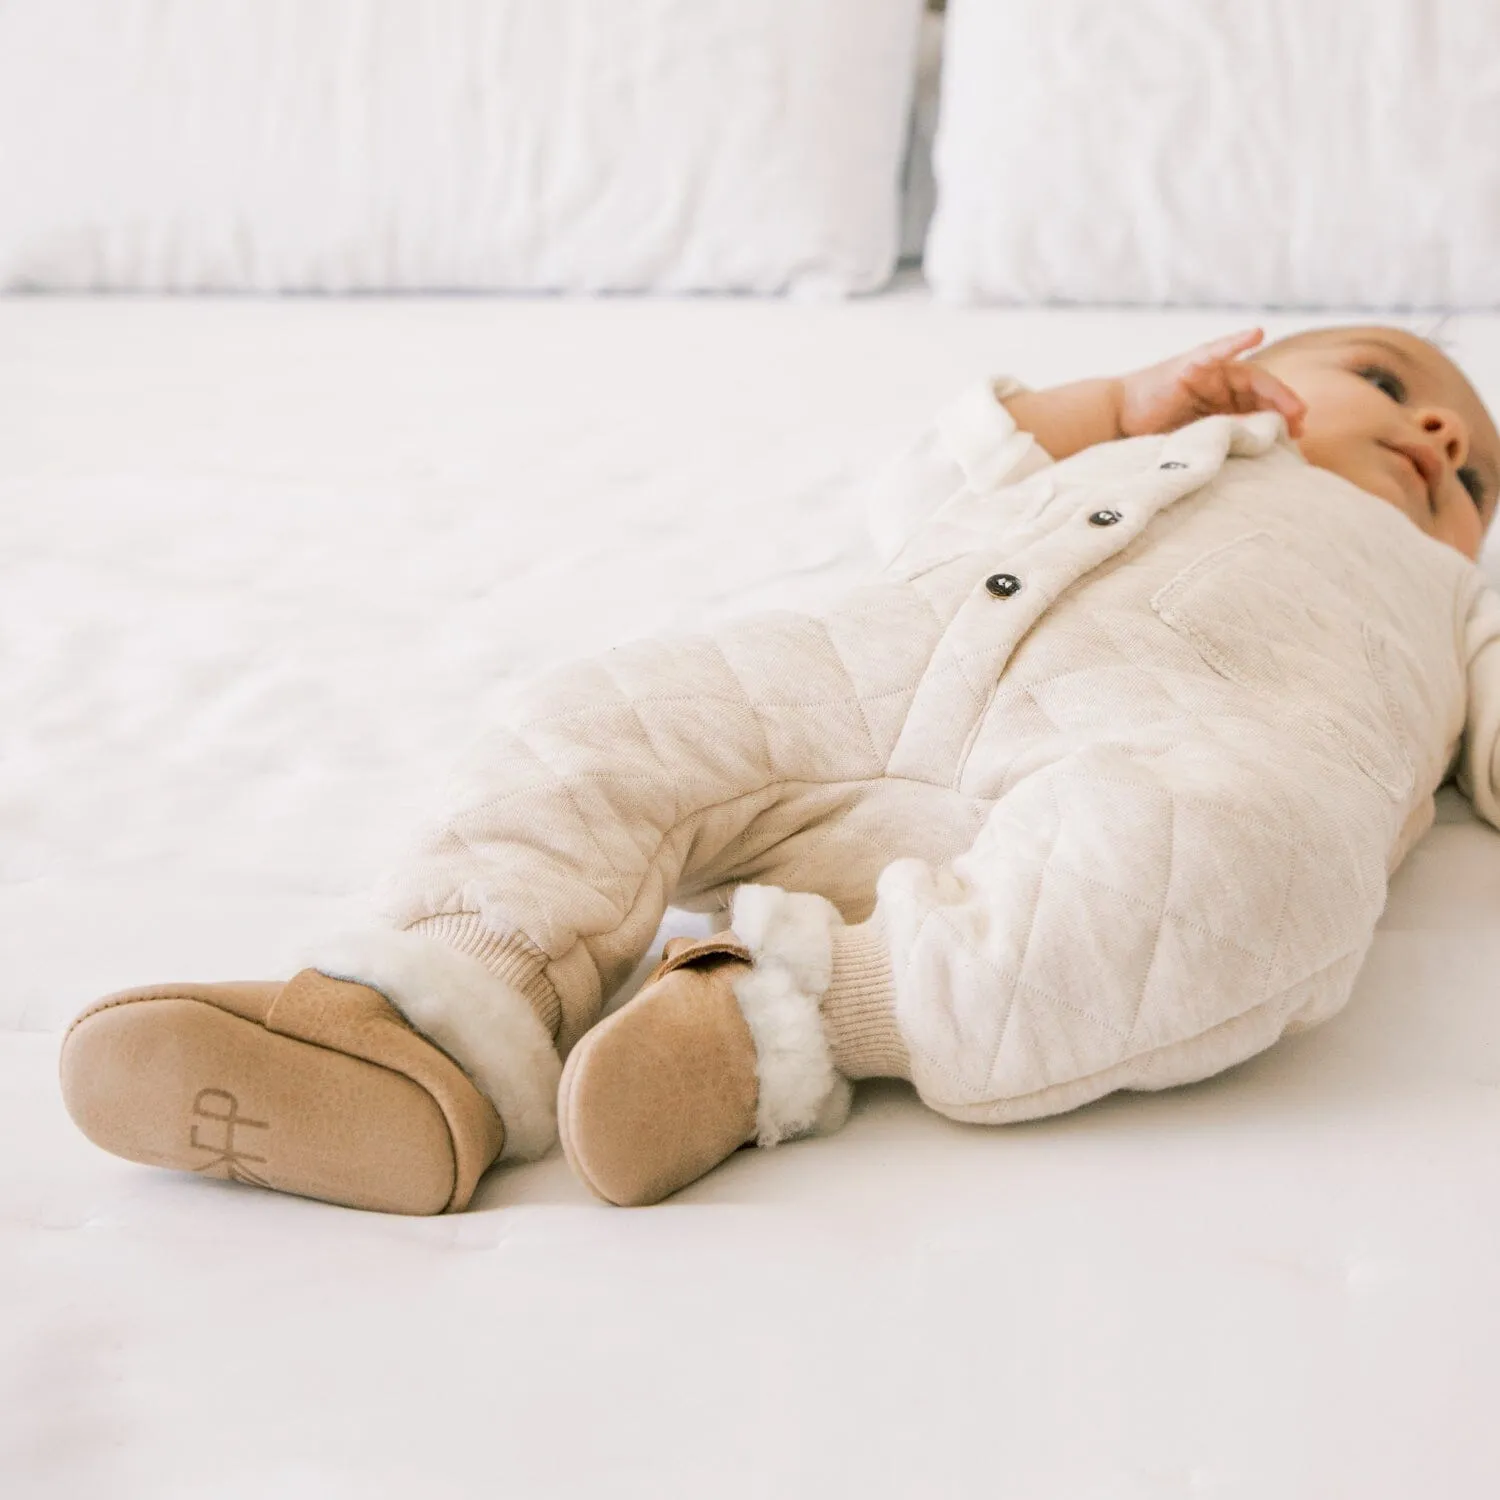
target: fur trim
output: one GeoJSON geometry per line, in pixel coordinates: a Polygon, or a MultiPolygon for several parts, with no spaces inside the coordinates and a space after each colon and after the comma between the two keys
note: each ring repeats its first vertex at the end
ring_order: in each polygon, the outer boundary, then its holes
{"type": "Polygon", "coordinates": [[[314,968],[332,978],[354,980],[381,992],[411,1025],[439,1047],[466,1072],[499,1112],[506,1136],[499,1160],[533,1160],[545,1155],[557,1138],[556,1100],[562,1065],[553,1041],[523,996],[472,958],[428,936],[389,928],[345,933],[318,943],[304,954],[301,966],[314,968]]]}
{"type": "Polygon", "coordinates": [[[759,1091],[757,1114],[758,1145],[765,1147],[799,1135],[831,1133],[847,1120],[853,1087],[836,1071],[823,1029],[819,1003],[832,978],[832,928],[844,924],[836,908],[820,895],[789,892],[773,886],[744,885],[734,893],[731,928],[751,952],[755,967],[734,980],[734,991],[756,1044],[759,1091]]]}

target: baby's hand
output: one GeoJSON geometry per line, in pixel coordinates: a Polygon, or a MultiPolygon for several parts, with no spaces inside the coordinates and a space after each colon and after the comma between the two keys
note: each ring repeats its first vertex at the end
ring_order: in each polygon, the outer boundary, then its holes
{"type": "Polygon", "coordinates": [[[1264,409],[1283,412],[1291,438],[1300,437],[1306,406],[1299,396],[1281,380],[1255,364],[1237,361],[1235,357],[1262,340],[1263,330],[1257,327],[1220,339],[1118,379],[1118,425],[1122,438],[1166,433],[1209,415],[1243,413],[1264,409]]]}

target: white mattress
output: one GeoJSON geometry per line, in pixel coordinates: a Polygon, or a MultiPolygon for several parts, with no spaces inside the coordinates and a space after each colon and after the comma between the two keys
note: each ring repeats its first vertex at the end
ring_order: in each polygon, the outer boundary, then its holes
{"type": "MultiPolygon", "coordinates": [[[[970,375],[1012,370],[1034,385],[1129,367],[1239,325],[1221,313],[937,308],[910,282],[881,297],[825,306],[731,300],[0,301],[0,1101],[0,1492],[15,1497],[594,1497],[1002,1496],[1038,1500],[1478,1496],[1500,1468],[1500,840],[1446,792],[1436,828],[1401,872],[1355,1002],[1336,1020],[1206,1084],[1162,1095],[1119,1096],[1066,1117],[991,1131],[941,1120],[900,1083],[865,1083],[841,1135],[738,1156],[665,1206],[633,1212],[597,1206],[557,1156],[489,1176],[470,1214],[425,1222],[373,1216],[133,1166],[98,1153],[66,1121],[53,1080],[59,1027],[96,994],[141,981],[281,975],[303,941],[361,914],[361,893],[441,796],[443,771],[520,671],[636,634],[819,597],[861,573],[860,478],[970,375]]],[[[1453,319],[1443,334],[1492,401],[1500,400],[1500,317],[1453,319]]]]}

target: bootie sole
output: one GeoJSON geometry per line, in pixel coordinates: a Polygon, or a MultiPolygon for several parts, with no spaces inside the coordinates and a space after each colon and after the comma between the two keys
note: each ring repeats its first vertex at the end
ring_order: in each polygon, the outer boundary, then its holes
{"type": "Polygon", "coordinates": [[[65,1103],[76,1124],[100,1147],[132,1161],[255,1185],[356,1208],[411,1215],[438,1214],[451,1204],[457,1172],[452,1138],[442,1110],[413,1080],[380,1065],[280,1033],[200,999],[155,997],[109,1004],[82,1015],[65,1038],[60,1067],[65,1103]]]}
{"type": "Polygon", "coordinates": [[[681,967],[652,978],[630,1002],[587,1032],[570,1053],[559,1084],[559,1139],[571,1170],[595,1197],[614,1206],[635,1207],[656,1203],[707,1173],[748,1142],[755,1129],[757,1083],[754,1043],[728,981],[712,969],[681,967]]]}

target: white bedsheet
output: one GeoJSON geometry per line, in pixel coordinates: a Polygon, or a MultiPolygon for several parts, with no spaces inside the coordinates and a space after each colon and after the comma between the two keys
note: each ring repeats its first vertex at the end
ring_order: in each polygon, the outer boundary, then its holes
{"type": "MultiPolygon", "coordinates": [[[[639,633],[817,597],[860,575],[860,478],[970,375],[1011,370],[1034,384],[1127,368],[1240,325],[1221,313],[939,308],[910,281],[886,296],[826,307],[731,300],[0,301],[0,1166],[0,1492],[9,1497],[596,1497],[1002,1496],[1038,1500],[1479,1496],[1500,1469],[1494,1412],[1500,1393],[1500,840],[1446,792],[1436,828],[1400,873],[1357,998],[1338,1019],[1206,1084],[1001,1130],[961,1127],[925,1111],[901,1083],[866,1083],[841,1135],[738,1157],[666,1205],[644,1212],[599,1207],[554,1156],[488,1177],[470,1214],[427,1222],[378,1217],[136,1167],[98,1153],[66,1121],[53,1081],[59,1027],[96,994],[139,981],[279,975],[307,938],[361,914],[361,893],[440,797],[444,769],[521,671],[639,633]]],[[[1466,317],[1442,332],[1483,391],[1500,403],[1500,318],[1466,317]]],[[[706,919],[676,914],[664,930],[703,931],[706,919]]],[[[1307,321],[1268,319],[1268,338],[1307,321]]]]}

